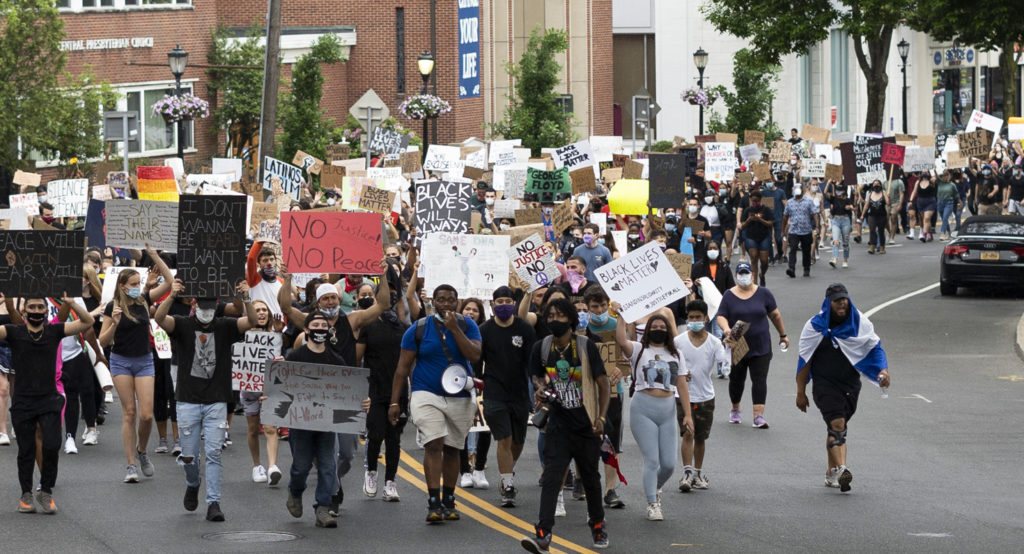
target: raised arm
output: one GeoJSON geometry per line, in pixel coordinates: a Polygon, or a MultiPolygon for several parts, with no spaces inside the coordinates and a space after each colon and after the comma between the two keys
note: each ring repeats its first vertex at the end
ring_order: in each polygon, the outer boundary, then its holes
{"type": "Polygon", "coordinates": [[[617,320],[615,332],[616,343],[619,347],[622,353],[627,359],[632,357],[633,351],[633,344],[629,339],[627,335],[627,323],[622,319],[621,310],[621,305],[617,302],[613,302],[610,307],[617,315],[617,320]]]}
{"type": "Polygon", "coordinates": [[[290,323],[300,328],[304,328],[306,315],[292,305],[292,276],[282,265],[279,272],[283,280],[282,286],[280,288],[278,294],[278,300],[280,308],[282,312],[290,323]]]}
{"type": "MultiPolygon", "coordinates": [[[[422,316],[422,307],[419,300],[416,287],[418,280],[417,275],[420,263],[416,261],[413,266],[412,274],[409,280],[406,292],[406,298],[409,308],[409,314],[410,320],[414,321],[422,316]]],[[[410,253],[416,250],[411,248],[410,253]]]]}
{"type": "Polygon", "coordinates": [[[154,315],[154,321],[163,329],[168,333],[173,333],[175,326],[175,321],[173,317],[168,317],[170,307],[184,289],[184,285],[180,279],[175,279],[170,294],[164,301],[160,303],[154,315]]]}
{"type": "Polygon", "coordinates": [[[164,279],[163,283],[150,291],[150,299],[155,300],[163,297],[171,288],[174,277],[166,264],[161,257],[157,254],[155,250],[147,244],[146,251],[152,259],[157,270],[164,279]]]}
{"type": "Polygon", "coordinates": [[[77,303],[65,293],[63,300],[64,304],[69,304],[79,319],[70,323],[66,324],[64,328],[65,336],[71,336],[79,334],[91,329],[94,322],[94,318],[85,307],[77,303]]]}
{"type": "Polygon", "coordinates": [[[362,327],[371,323],[379,317],[386,309],[390,307],[391,299],[390,287],[388,282],[387,275],[390,267],[385,258],[381,258],[380,265],[384,272],[380,279],[374,305],[367,309],[363,310],[356,310],[347,315],[348,319],[354,334],[359,332],[362,327]]]}

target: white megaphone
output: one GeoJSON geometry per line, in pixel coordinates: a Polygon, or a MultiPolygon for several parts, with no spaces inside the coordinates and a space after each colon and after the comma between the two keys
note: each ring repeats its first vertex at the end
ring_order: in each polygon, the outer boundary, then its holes
{"type": "Polygon", "coordinates": [[[457,364],[452,364],[446,368],[442,375],[441,381],[442,387],[446,394],[455,395],[474,389],[483,389],[483,381],[470,376],[465,367],[457,364]]]}

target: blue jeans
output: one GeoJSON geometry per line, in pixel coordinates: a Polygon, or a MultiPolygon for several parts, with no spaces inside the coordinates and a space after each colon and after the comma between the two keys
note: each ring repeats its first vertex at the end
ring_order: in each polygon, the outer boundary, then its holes
{"type": "Polygon", "coordinates": [[[956,200],[940,200],[937,205],[937,211],[941,224],[940,233],[945,234],[949,234],[950,232],[949,219],[951,215],[956,215],[956,229],[958,229],[960,225],[960,219],[959,212],[956,212],[955,208],[956,200]]]}
{"type": "Polygon", "coordinates": [[[337,464],[335,433],[327,432],[291,429],[289,439],[289,444],[292,451],[293,460],[290,472],[289,491],[292,496],[301,498],[306,486],[306,481],[313,464],[313,459],[316,457],[318,468],[315,496],[317,506],[331,506],[332,496],[338,491],[337,464]]]}
{"type": "Polygon", "coordinates": [[[849,216],[834,216],[831,223],[832,243],[832,257],[838,259],[840,243],[843,249],[843,259],[848,261],[850,250],[850,237],[852,226],[851,220],[849,216]]]}
{"type": "Polygon", "coordinates": [[[205,436],[206,478],[206,503],[219,502],[221,497],[222,451],[227,425],[227,403],[199,404],[180,402],[176,404],[182,451],[177,461],[184,469],[187,486],[196,487],[200,486],[199,463],[199,451],[201,437],[205,436]],[[185,462],[186,457],[191,461],[185,462]]]}

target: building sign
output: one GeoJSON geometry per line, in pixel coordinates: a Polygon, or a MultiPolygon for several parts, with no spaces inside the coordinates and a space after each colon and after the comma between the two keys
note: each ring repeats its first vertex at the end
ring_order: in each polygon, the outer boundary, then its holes
{"type": "Polygon", "coordinates": [[[932,56],[934,65],[940,67],[953,67],[967,64],[968,65],[974,64],[976,59],[976,53],[974,48],[951,47],[944,49],[934,50],[932,56]]]}
{"type": "Polygon", "coordinates": [[[459,98],[480,97],[479,60],[480,56],[479,39],[479,0],[458,0],[459,46],[459,98]]]}
{"type": "Polygon", "coordinates": [[[141,48],[152,48],[154,44],[154,37],[133,37],[129,38],[111,38],[80,40],[65,40],[60,42],[60,50],[65,51],[110,50],[141,48]]]}

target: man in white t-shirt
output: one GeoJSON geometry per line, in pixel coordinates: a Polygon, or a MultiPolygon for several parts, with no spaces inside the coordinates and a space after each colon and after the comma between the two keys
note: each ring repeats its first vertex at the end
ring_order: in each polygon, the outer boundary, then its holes
{"type": "MultiPolygon", "coordinates": [[[[688,492],[692,489],[708,489],[708,480],[702,469],[705,452],[705,443],[709,436],[713,421],[715,392],[712,380],[720,364],[729,364],[722,342],[708,331],[709,323],[707,303],[698,299],[687,303],[687,332],[676,337],[675,344],[690,371],[689,398],[694,429],[690,434],[681,426],[682,445],[681,449],[684,466],[684,472],[679,484],[680,492],[688,492]]],[[[677,418],[685,414],[681,398],[677,398],[677,418]]]]}
{"type": "MultiPolygon", "coordinates": [[[[279,304],[278,294],[283,282],[277,273],[278,256],[276,251],[270,244],[262,242],[255,242],[247,258],[246,281],[250,288],[249,293],[252,301],[262,301],[267,304],[273,316],[278,317],[282,316],[282,311],[279,304]]],[[[228,314],[232,315],[245,315],[243,314],[228,314]]]]}

